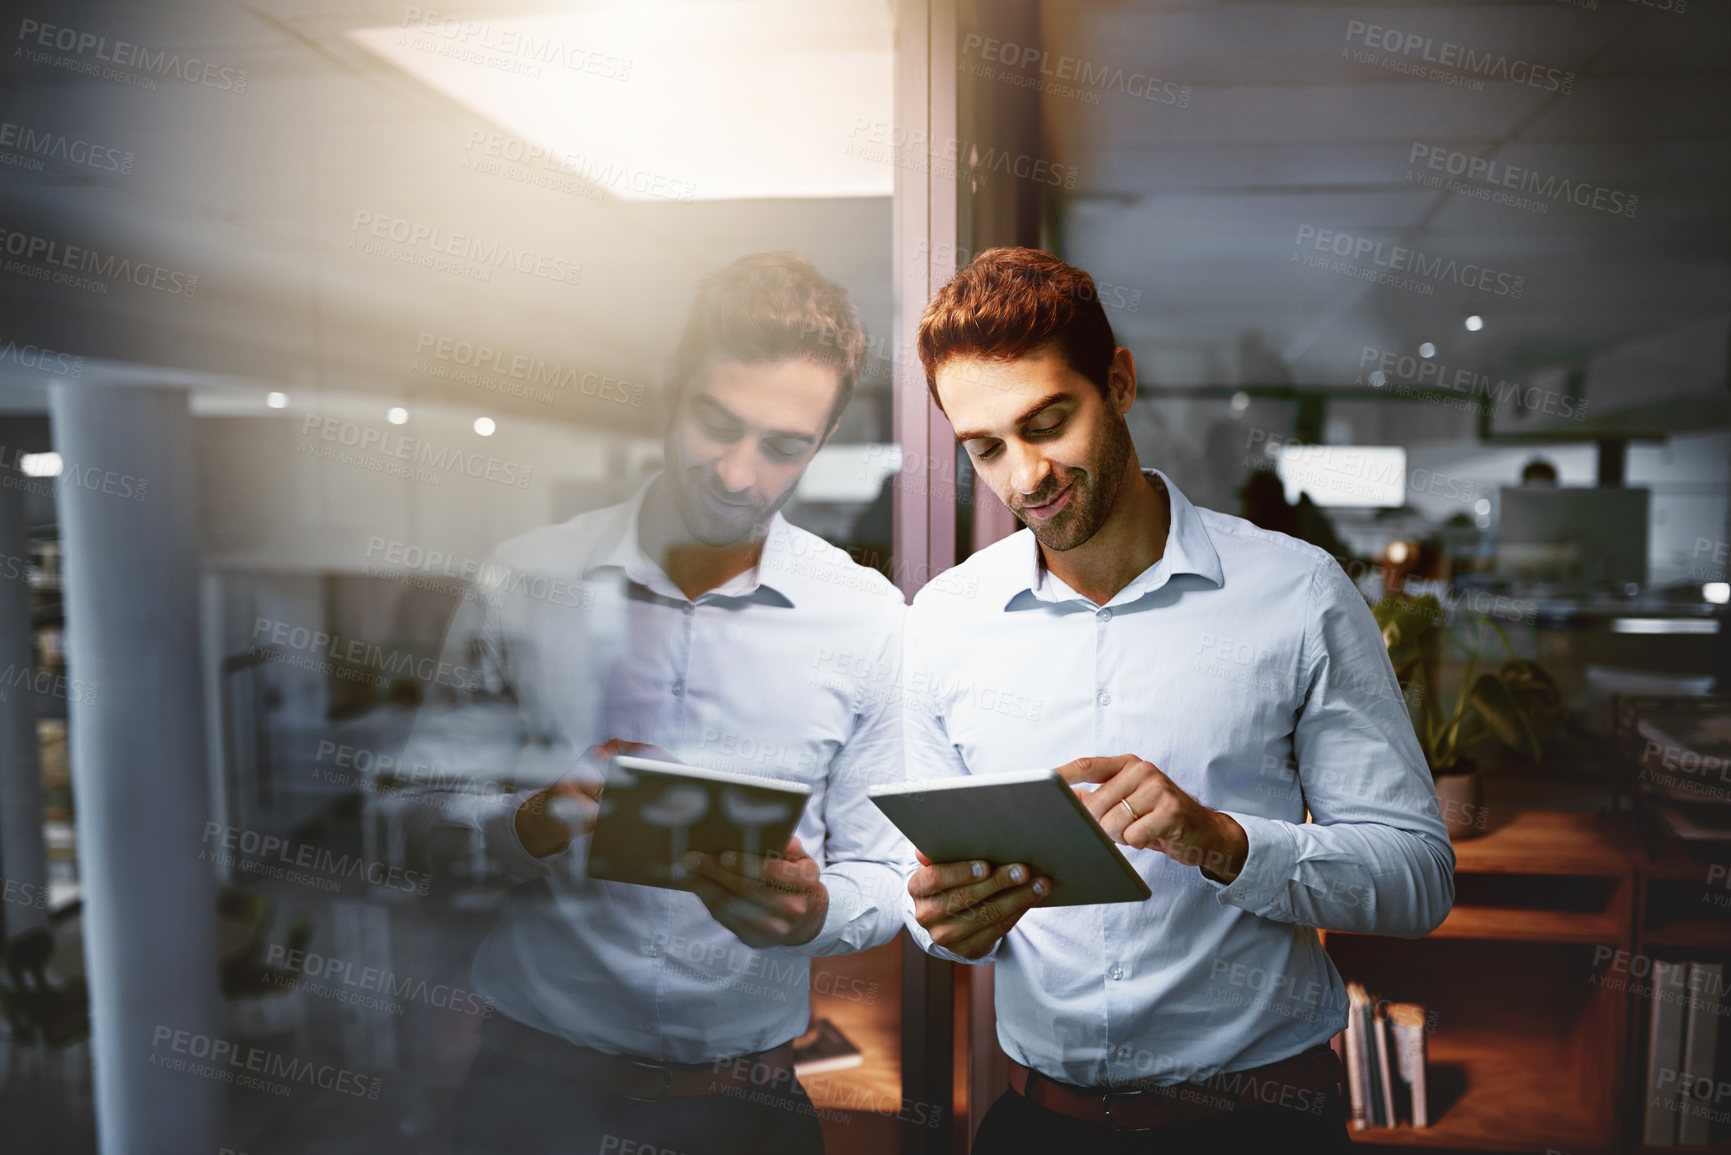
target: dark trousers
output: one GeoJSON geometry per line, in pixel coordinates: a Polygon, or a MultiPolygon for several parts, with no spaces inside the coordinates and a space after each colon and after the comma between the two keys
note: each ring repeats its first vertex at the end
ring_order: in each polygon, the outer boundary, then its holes
{"type": "Polygon", "coordinates": [[[1054,1152],[1085,1152],[1089,1155],[1239,1155],[1335,1155],[1350,1151],[1345,1106],[1338,1092],[1327,1093],[1320,1112],[1273,1105],[1246,1107],[1178,1124],[1141,1131],[1123,1130],[1071,1117],[1033,1104],[1012,1089],[999,1098],[986,1115],[973,1142],[972,1155],[1047,1155],[1054,1152]]]}
{"type": "Polygon", "coordinates": [[[676,1097],[647,1102],[632,1100],[483,1044],[459,1094],[454,1107],[454,1155],[567,1155],[754,1155],[771,1150],[778,1155],[823,1155],[824,1145],[817,1117],[809,1097],[797,1083],[777,1088],[722,1078],[729,1093],[676,1097]]]}

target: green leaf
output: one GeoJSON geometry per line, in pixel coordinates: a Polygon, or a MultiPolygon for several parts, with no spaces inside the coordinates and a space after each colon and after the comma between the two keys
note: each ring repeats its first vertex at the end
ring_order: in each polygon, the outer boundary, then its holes
{"type": "Polygon", "coordinates": [[[1541,757],[1542,750],[1525,713],[1506,683],[1496,674],[1482,674],[1473,684],[1470,697],[1472,705],[1485,726],[1496,739],[1517,752],[1535,761],[1541,757]]]}

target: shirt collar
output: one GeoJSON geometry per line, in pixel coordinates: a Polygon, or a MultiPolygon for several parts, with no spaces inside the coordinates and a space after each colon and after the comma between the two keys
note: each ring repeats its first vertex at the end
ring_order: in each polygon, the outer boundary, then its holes
{"type": "MultiPolygon", "coordinates": [[[[1142,472],[1162,484],[1169,499],[1170,523],[1162,559],[1135,577],[1107,603],[1111,606],[1127,604],[1156,591],[1180,574],[1195,574],[1218,586],[1223,585],[1224,577],[1219,557],[1198,511],[1167,476],[1157,469],[1146,469],[1142,472]]],[[[1032,531],[1023,530],[1012,538],[1013,556],[1006,559],[1006,572],[1012,576],[1005,586],[1004,611],[1077,601],[1088,601],[1047,570],[1032,531]]]]}
{"type": "MultiPolygon", "coordinates": [[[[691,601],[667,575],[661,565],[649,557],[641,546],[640,523],[642,508],[650,489],[663,475],[659,471],[646,480],[631,498],[616,508],[616,515],[605,529],[582,573],[585,580],[601,568],[619,569],[627,579],[663,598],[683,603],[691,601]]],[[[738,575],[722,585],[699,596],[696,601],[729,599],[792,608],[794,604],[780,585],[763,580],[762,574],[778,567],[763,562],[772,554],[785,549],[791,530],[779,510],[772,517],[758,565],[738,575]]]]}

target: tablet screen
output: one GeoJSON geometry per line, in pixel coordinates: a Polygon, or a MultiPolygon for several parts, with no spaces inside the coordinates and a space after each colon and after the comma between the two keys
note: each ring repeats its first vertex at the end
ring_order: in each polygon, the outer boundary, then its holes
{"type": "Polygon", "coordinates": [[[721,772],[681,764],[621,756],[610,759],[589,849],[586,873],[593,878],[678,889],[688,889],[683,859],[688,851],[759,853],[784,850],[801,816],[811,788],[806,784],[721,772]]]}
{"type": "Polygon", "coordinates": [[[1142,901],[1152,896],[1150,889],[1056,771],[1043,770],[999,775],[963,776],[871,788],[870,798],[932,863],[983,860],[995,866],[1020,862],[1053,880],[1053,892],[1040,905],[1044,907],[1142,901]]]}

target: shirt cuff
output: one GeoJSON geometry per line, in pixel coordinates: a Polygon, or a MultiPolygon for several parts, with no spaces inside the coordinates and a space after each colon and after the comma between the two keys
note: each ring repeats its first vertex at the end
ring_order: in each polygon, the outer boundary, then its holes
{"type": "Polygon", "coordinates": [[[550,860],[559,855],[550,855],[547,859],[537,858],[524,848],[517,834],[515,823],[516,814],[524,802],[539,791],[520,790],[488,803],[481,822],[484,845],[490,859],[516,884],[552,875],[550,860]]]}
{"type": "Polygon", "coordinates": [[[1216,900],[1222,904],[1236,906],[1251,912],[1290,919],[1285,901],[1298,861],[1297,842],[1288,823],[1231,811],[1222,811],[1237,822],[1246,834],[1249,850],[1240,872],[1229,885],[1203,876],[1216,890],[1216,900]]]}

